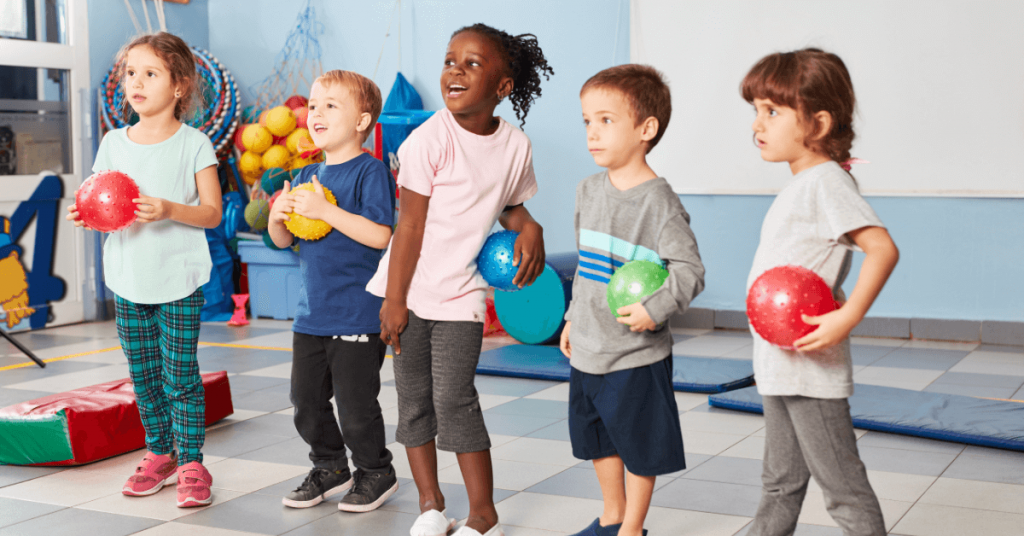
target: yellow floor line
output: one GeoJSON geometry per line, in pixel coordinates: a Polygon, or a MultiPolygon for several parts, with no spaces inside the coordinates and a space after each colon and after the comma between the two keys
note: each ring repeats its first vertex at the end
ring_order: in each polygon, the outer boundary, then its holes
{"type": "MultiPolygon", "coordinates": [[[[49,363],[63,360],[88,355],[107,352],[120,349],[120,346],[90,351],[67,355],[43,360],[45,363],[49,363]]],[[[29,361],[24,363],[0,367],[0,371],[29,367],[34,367],[38,366],[35,362],[29,361]]]]}

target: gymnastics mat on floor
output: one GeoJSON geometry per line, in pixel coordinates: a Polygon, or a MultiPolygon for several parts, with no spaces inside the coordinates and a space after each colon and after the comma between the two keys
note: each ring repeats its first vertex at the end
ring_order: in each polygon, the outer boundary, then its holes
{"type": "MultiPolygon", "coordinates": [[[[855,384],[854,394],[849,400],[853,424],[859,428],[990,447],[1024,451],[1024,403],[970,397],[861,384],[855,384]]],[[[748,387],[740,390],[709,396],[710,406],[763,414],[762,399],[755,387],[748,387]]]]}
{"type": "MultiPolygon", "coordinates": [[[[0,409],[0,464],[15,465],[66,466],[79,465],[103,459],[145,447],[145,436],[130,379],[124,379],[52,395],[0,409]]],[[[225,371],[202,374],[206,403],[205,421],[207,426],[233,413],[229,380],[225,371]]]]}
{"type": "MultiPolygon", "coordinates": [[[[557,346],[511,345],[482,352],[476,373],[490,375],[560,381],[569,381],[570,364],[557,346]]],[[[741,388],[753,384],[753,371],[750,361],[726,359],[674,356],[673,388],[677,391],[704,393],[718,393],[741,388]]]]}

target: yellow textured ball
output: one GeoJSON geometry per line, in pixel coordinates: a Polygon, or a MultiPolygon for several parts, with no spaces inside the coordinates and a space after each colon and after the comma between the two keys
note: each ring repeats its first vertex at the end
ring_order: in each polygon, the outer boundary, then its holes
{"type": "Polygon", "coordinates": [[[264,169],[279,168],[286,168],[291,159],[291,155],[285,147],[280,145],[275,144],[265,151],[262,157],[262,165],[264,169]]]}
{"type": "Polygon", "coordinates": [[[257,173],[245,173],[241,173],[242,178],[247,185],[252,186],[256,183],[256,181],[260,179],[261,175],[257,173]]]}
{"type": "Polygon", "coordinates": [[[269,131],[263,126],[256,124],[245,126],[242,136],[242,143],[246,150],[258,154],[263,154],[273,143],[273,137],[269,131]]]}
{"type": "MultiPolygon", "coordinates": [[[[332,228],[329,224],[321,220],[316,220],[307,218],[298,214],[290,213],[289,220],[284,222],[287,229],[295,236],[301,239],[314,241],[322,238],[328,234],[332,228]]],[[[324,194],[328,202],[337,207],[337,200],[330,190],[324,187],[324,194]]],[[[302,190],[315,191],[314,187],[312,183],[305,183],[291,190],[292,193],[302,190]]]]}
{"type": "Polygon", "coordinates": [[[297,119],[291,109],[284,106],[278,106],[268,111],[266,117],[266,127],[274,136],[281,137],[286,136],[292,132],[296,126],[297,119]]]}
{"type": "Polygon", "coordinates": [[[260,176],[263,170],[262,159],[260,155],[250,151],[246,151],[241,156],[238,164],[239,170],[243,175],[251,175],[260,176]]]}
{"type": "Polygon", "coordinates": [[[312,145],[312,139],[307,128],[296,128],[293,132],[287,136],[286,145],[290,153],[298,155],[300,146],[305,147],[305,143],[312,145]]]}

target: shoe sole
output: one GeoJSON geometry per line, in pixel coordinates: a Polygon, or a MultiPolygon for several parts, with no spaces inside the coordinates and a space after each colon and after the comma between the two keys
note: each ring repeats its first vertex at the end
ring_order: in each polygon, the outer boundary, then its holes
{"type": "Polygon", "coordinates": [[[153,495],[161,491],[163,487],[177,483],[177,476],[176,473],[168,477],[163,481],[149,489],[144,491],[135,491],[129,486],[125,486],[122,490],[123,495],[128,496],[140,497],[153,495]]]}
{"type": "Polygon", "coordinates": [[[372,511],[378,508],[399,489],[399,484],[397,479],[393,486],[386,490],[375,502],[364,505],[352,505],[343,502],[339,503],[339,510],[348,512],[361,513],[372,511]]]}
{"type": "Polygon", "coordinates": [[[323,494],[307,501],[297,501],[286,498],[282,498],[282,504],[292,508],[307,508],[315,506],[327,499],[331,497],[347,490],[353,485],[354,480],[351,477],[348,481],[327,491],[323,494]]]}
{"type": "Polygon", "coordinates": [[[176,505],[180,508],[185,508],[205,506],[211,505],[213,501],[212,492],[210,497],[204,500],[200,500],[190,496],[183,501],[178,501],[176,505]]]}

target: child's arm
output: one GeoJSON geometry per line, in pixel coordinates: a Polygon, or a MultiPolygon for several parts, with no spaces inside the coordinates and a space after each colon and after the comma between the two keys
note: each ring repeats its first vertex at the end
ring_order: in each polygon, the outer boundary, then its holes
{"type": "Polygon", "coordinates": [[[543,237],[543,230],[524,206],[521,204],[505,208],[499,217],[499,222],[505,229],[515,231],[519,234],[514,246],[513,266],[521,267],[512,282],[520,288],[531,285],[542,272],[545,265],[545,253],[543,237]]]}
{"type": "Polygon", "coordinates": [[[329,224],[333,228],[362,244],[375,249],[385,249],[390,241],[392,232],[391,227],[374,222],[362,216],[351,213],[328,202],[325,196],[323,188],[314,174],[311,180],[315,191],[301,190],[293,194],[295,213],[311,219],[321,220],[329,224]]]}
{"type": "Polygon", "coordinates": [[[837,344],[848,337],[851,332],[863,318],[881,291],[899,259],[899,251],[885,228],[876,226],[868,226],[846,233],[866,254],[856,285],[847,302],[838,309],[829,313],[815,317],[803,316],[803,321],[811,325],[819,325],[817,329],[794,343],[799,351],[810,351],[826,349],[837,344]]]}
{"type": "Polygon", "coordinates": [[[221,221],[222,213],[222,204],[220,184],[215,166],[208,166],[195,174],[200,203],[197,207],[172,202],[165,199],[141,195],[132,202],[139,204],[137,212],[139,223],[149,223],[167,219],[192,226],[207,229],[217,227],[221,221]]]}
{"type": "Polygon", "coordinates": [[[386,292],[380,314],[381,324],[381,340],[393,346],[395,354],[401,354],[399,336],[408,324],[407,296],[421,251],[428,207],[430,198],[401,186],[400,193],[401,209],[398,223],[391,249],[386,292]]]}
{"type": "Polygon", "coordinates": [[[280,248],[285,248],[290,246],[294,242],[294,237],[289,230],[285,227],[284,222],[290,219],[288,215],[294,211],[294,198],[290,193],[290,182],[286,180],[283,185],[281,193],[275,201],[271,209],[268,219],[268,232],[274,244],[280,248]]]}

